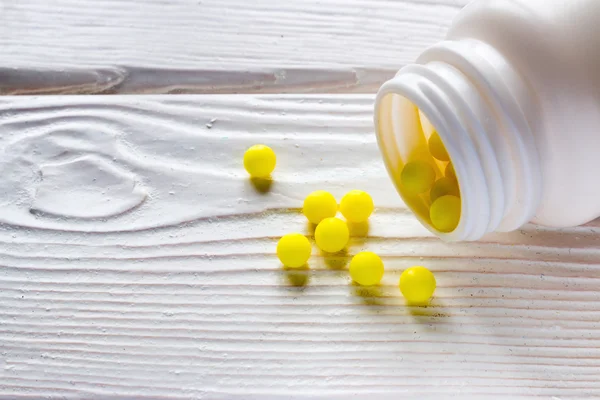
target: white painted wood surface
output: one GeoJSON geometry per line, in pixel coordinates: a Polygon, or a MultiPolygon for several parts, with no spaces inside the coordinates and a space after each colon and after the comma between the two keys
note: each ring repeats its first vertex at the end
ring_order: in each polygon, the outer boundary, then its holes
{"type": "Polygon", "coordinates": [[[181,96],[7,97],[0,100],[0,398],[305,399],[436,399],[453,397],[467,399],[572,399],[600,397],[600,223],[561,231],[529,226],[519,232],[491,236],[480,242],[448,245],[430,236],[403,206],[385,174],[372,133],[372,96],[234,96],[181,96]],[[378,208],[370,223],[369,238],[354,237],[347,256],[325,257],[315,249],[309,271],[291,272],[281,269],[274,252],[278,237],[291,231],[309,232],[299,208],[305,195],[315,189],[329,189],[338,197],[353,187],[371,191],[378,208]],[[406,308],[396,285],[402,269],[420,263],[434,270],[439,284],[432,308],[406,308]],[[240,162],[245,147],[260,141],[277,150],[279,162],[270,191],[261,194],[247,179],[240,162]],[[345,268],[350,255],[366,249],[382,254],[387,268],[383,286],[379,290],[363,291],[351,285],[345,268]]]}
{"type": "Polygon", "coordinates": [[[373,92],[402,66],[412,61],[425,47],[442,39],[451,20],[468,0],[196,0],[94,0],[0,0],[0,47],[3,51],[0,66],[0,94],[69,93],[151,93],[328,92],[373,92]]]}

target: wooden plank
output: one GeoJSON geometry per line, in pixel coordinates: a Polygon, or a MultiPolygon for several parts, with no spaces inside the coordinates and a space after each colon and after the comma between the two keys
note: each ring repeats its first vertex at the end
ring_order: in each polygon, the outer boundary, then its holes
{"type": "Polygon", "coordinates": [[[3,54],[0,70],[0,94],[159,93],[340,92],[373,92],[402,66],[413,61],[423,49],[441,39],[453,17],[468,0],[292,0],[282,2],[267,0],[150,0],[142,2],[135,0],[104,0],[82,3],[77,0],[20,0],[1,3],[0,44],[3,54]]]}
{"type": "Polygon", "coordinates": [[[404,207],[387,178],[372,133],[372,97],[364,95],[328,96],[181,96],[7,97],[0,99],[0,308],[0,398],[39,398],[43,396],[118,398],[274,399],[278,398],[435,399],[453,396],[469,399],[582,398],[600,396],[598,373],[600,366],[600,223],[561,231],[529,226],[518,232],[489,236],[479,243],[445,244],[429,235],[404,207]],[[348,254],[328,258],[315,249],[308,272],[282,270],[273,251],[279,236],[291,231],[311,233],[299,211],[304,195],[315,189],[329,189],[338,197],[353,187],[371,191],[378,208],[371,221],[368,238],[353,237],[348,254]],[[397,288],[400,272],[414,264],[424,264],[435,272],[439,285],[433,307],[406,308],[397,288]],[[244,149],[257,142],[269,143],[278,153],[278,165],[270,191],[260,191],[248,181],[240,163],[244,149]],[[382,288],[363,291],[350,284],[346,268],[350,256],[361,250],[377,251],[387,264],[382,288]]]}

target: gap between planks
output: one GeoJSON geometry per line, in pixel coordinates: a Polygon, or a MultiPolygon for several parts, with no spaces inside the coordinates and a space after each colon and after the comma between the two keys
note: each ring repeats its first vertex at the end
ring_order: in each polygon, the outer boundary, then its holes
{"type": "Polygon", "coordinates": [[[78,0],[20,0],[0,4],[3,20],[0,30],[0,44],[4,54],[0,71],[0,94],[107,94],[238,93],[346,92],[373,93],[401,67],[413,61],[427,47],[442,39],[453,18],[469,0],[289,0],[281,3],[268,0],[177,0],[173,1],[99,0],[82,6],[78,0]]]}

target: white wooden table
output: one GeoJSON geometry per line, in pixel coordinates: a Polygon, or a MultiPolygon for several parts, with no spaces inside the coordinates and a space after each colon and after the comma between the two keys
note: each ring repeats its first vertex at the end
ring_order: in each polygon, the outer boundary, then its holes
{"type": "Polygon", "coordinates": [[[386,176],[372,132],[372,100],[377,86],[428,45],[442,38],[449,22],[467,0],[254,0],[119,0],[0,0],[0,49],[0,94],[30,94],[0,98],[0,399],[66,398],[71,399],[442,399],[569,399],[600,398],[600,222],[560,231],[531,226],[515,233],[492,235],[477,243],[445,244],[429,235],[405,208],[386,176]],[[308,271],[291,272],[281,269],[273,251],[279,236],[294,230],[310,233],[299,211],[304,196],[314,189],[329,189],[338,197],[354,187],[371,192],[378,208],[370,223],[368,237],[353,237],[347,256],[325,257],[315,249],[308,271]],[[439,286],[431,308],[406,308],[396,285],[401,271],[418,263],[435,271],[439,286]],[[258,141],[273,146],[280,159],[273,184],[265,194],[255,189],[240,166],[244,149],[258,141]],[[351,286],[346,269],[350,255],[366,249],[380,253],[387,265],[383,285],[375,291],[351,286]],[[67,96],[76,93],[113,95],[67,96]]]}

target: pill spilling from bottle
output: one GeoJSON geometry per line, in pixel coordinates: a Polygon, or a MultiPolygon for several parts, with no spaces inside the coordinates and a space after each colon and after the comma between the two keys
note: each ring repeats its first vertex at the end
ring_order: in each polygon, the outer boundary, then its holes
{"type": "MultiPolygon", "coordinates": [[[[339,205],[333,194],[323,190],[317,190],[307,195],[303,202],[302,213],[314,228],[314,242],[321,252],[322,257],[334,257],[348,258],[351,234],[349,226],[368,225],[368,221],[375,209],[373,199],[369,193],[359,190],[348,191],[342,198],[339,205]],[[338,217],[338,213],[345,218],[338,217]]],[[[460,217],[460,202],[457,182],[450,177],[438,178],[434,165],[421,160],[407,164],[403,173],[403,182],[407,189],[416,194],[430,197],[432,202],[431,209],[431,218],[434,224],[444,231],[452,228],[460,217]]],[[[412,267],[403,272],[398,283],[401,292],[409,305],[426,306],[433,295],[436,283],[432,273],[424,267],[412,267]]],[[[308,269],[313,250],[310,237],[300,233],[289,233],[280,238],[276,247],[277,257],[286,269],[308,269]]],[[[350,280],[356,285],[369,287],[380,285],[385,273],[384,262],[378,254],[370,251],[360,251],[350,258],[349,269],[350,280]]],[[[276,155],[270,147],[263,145],[255,145],[248,149],[244,156],[244,167],[252,178],[270,178],[276,164],[276,155]]],[[[431,137],[429,151],[439,159],[449,159],[440,139],[431,137]]]]}

